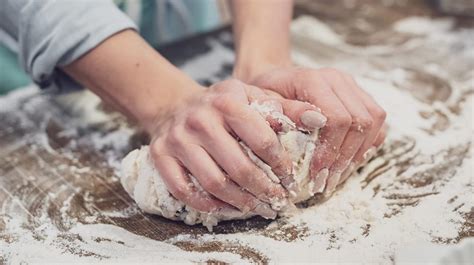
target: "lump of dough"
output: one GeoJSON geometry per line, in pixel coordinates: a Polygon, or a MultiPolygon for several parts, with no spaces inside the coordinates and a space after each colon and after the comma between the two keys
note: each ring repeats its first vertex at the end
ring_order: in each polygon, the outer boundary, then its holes
{"type": "MultiPolygon", "coordinates": [[[[125,190],[136,202],[140,208],[146,212],[159,215],[174,220],[180,220],[190,225],[201,223],[210,229],[220,221],[226,220],[245,219],[255,215],[251,213],[244,213],[237,210],[233,211],[205,213],[197,211],[174,198],[168,191],[159,173],[154,167],[150,155],[148,146],[144,146],[131,152],[122,160],[121,175],[121,182],[125,190]]],[[[294,168],[294,177],[295,181],[289,189],[290,197],[282,201],[275,200],[270,206],[281,215],[290,209],[294,208],[294,204],[309,199],[314,195],[313,188],[313,182],[310,181],[309,174],[312,155],[318,141],[318,135],[319,131],[309,132],[299,128],[286,116],[268,104],[259,104],[254,102],[249,106],[256,110],[264,117],[270,116],[281,124],[282,131],[278,133],[279,140],[292,159],[294,168]]],[[[272,181],[279,182],[278,178],[267,164],[261,160],[242,142],[239,143],[254,163],[263,170],[272,181]]],[[[188,176],[193,179],[192,175],[188,176]]]]}

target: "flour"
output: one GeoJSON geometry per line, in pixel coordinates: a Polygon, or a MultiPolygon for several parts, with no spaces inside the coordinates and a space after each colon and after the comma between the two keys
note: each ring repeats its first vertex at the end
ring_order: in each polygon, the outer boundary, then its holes
{"type": "MultiPolygon", "coordinates": [[[[123,186],[130,196],[134,198],[140,208],[146,212],[159,215],[174,220],[181,220],[190,225],[201,223],[211,230],[219,221],[239,219],[246,219],[255,215],[251,212],[228,211],[224,212],[220,211],[208,213],[198,211],[176,199],[168,192],[165,184],[159,172],[154,168],[148,146],[145,146],[133,151],[124,158],[122,163],[121,180],[123,186]]],[[[249,107],[259,112],[265,118],[270,117],[278,122],[282,128],[278,135],[280,142],[293,161],[294,171],[294,182],[288,188],[291,201],[273,198],[269,205],[282,216],[295,208],[294,204],[308,199],[314,195],[313,184],[310,180],[309,168],[313,152],[317,143],[319,128],[313,132],[309,133],[298,129],[294,122],[280,112],[273,109],[269,104],[253,102],[249,107]]],[[[240,142],[241,146],[248,154],[251,160],[266,173],[267,177],[277,183],[281,183],[279,178],[268,165],[258,158],[244,143],[240,142]]],[[[195,184],[199,186],[193,175],[187,175],[195,184]]],[[[322,116],[321,125],[327,120],[322,116]]]]}
{"type": "MultiPolygon", "coordinates": [[[[392,34],[414,34],[403,46],[387,43],[378,47],[354,47],[344,42],[344,36],[325,26],[342,41],[334,46],[325,45],[333,40],[318,40],[321,36],[314,35],[307,40],[312,48],[324,47],[328,53],[320,57],[314,55],[314,51],[296,44],[293,51],[295,62],[311,67],[330,66],[340,68],[355,75],[358,83],[386,109],[390,128],[385,146],[358,175],[354,175],[328,201],[303,209],[293,216],[278,219],[267,226],[224,233],[193,233],[194,228],[175,236],[161,240],[141,236],[126,230],[109,218],[118,217],[134,223],[138,208],[133,202],[122,210],[85,213],[92,222],[95,216],[99,223],[89,223],[81,217],[68,217],[67,201],[74,202],[67,195],[62,205],[65,220],[52,220],[48,213],[67,188],[58,184],[54,191],[55,196],[47,197],[33,213],[28,215],[29,206],[18,193],[5,190],[3,181],[12,177],[11,172],[0,173],[0,196],[7,194],[0,203],[0,262],[18,264],[22,262],[33,263],[69,262],[80,263],[104,262],[109,263],[155,263],[162,260],[177,263],[196,263],[214,260],[232,263],[265,263],[241,254],[241,248],[251,251],[253,257],[263,257],[268,263],[333,263],[338,262],[383,264],[392,263],[401,248],[435,243],[441,246],[460,241],[462,233],[473,229],[466,225],[474,204],[472,199],[473,175],[473,74],[473,51],[474,29],[430,28],[429,23],[452,23],[441,20],[416,17],[399,21],[392,34]],[[422,95],[416,98],[412,90],[440,92],[440,85],[416,79],[419,72],[435,75],[450,85],[449,98],[432,100],[422,95]],[[410,78],[410,73],[415,73],[416,87],[410,78]],[[184,249],[182,244],[197,247],[193,249],[184,249]],[[415,29],[423,25],[424,31],[415,29]]],[[[11,124],[4,114],[14,110],[18,114],[21,127],[32,131],[36,128],[27,116],[39,111],[48,112],[53,106],[48,98],[38,97],[38,88],[31,87],[0,98],[0,111],[3,126],[11,124]],[[35,98],[33,108],[19,111],[22,102],[28,102],[35,98]]],[[[100,142],[108,136],[97,132],[90,135],[89,145],[103,148],[105,159],[104,168],[111,167],[111,173],[105,174],[98,168],[76,173],[78,178],[95,171],[108,176],[107,180],[112,181],[120,163],[125,136],[131,136],[131,130],[124,127],[108,138],[106,146],[100,142]]],[[[199,69],[206,69],[213,55],[211,51],[204,56],[188,63],[185,69],[203,77],[199,69]]],[[[302,27],[307,31],[324,22],[307,19],[295,21],[300,28],[292,30],[293,39],[300,40],[302,27]]],[[[65,122],[69,134],[80,133],[81,121],[65,122]]],[[[11,142],[0,154],[7,154],[23,143],[11,142]]],[[[40,176],[23,176],[12,175],[36,183],[40,176]]],[[[73,154],[63,151],[63,156],[72,161],[79,159],[73,154]]],[[[70,190],[70,196],[83,194],[83,190],[70,190]]],[[[38,148],[39,144],[34,142],[30,148],[38,148]]],[[[95,109],[86,115],[100,113],[95,109]]],[[[92,121],[98,119],[83,118],[92,121]]]]}

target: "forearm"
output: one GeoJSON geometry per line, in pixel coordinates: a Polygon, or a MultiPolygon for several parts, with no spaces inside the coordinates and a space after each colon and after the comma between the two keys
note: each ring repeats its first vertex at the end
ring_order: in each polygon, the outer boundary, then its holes
{"type": "Polygon", "coordinates": [[[236,50],[236,65],[234,71],[234,76],[242,80],[247,81],[258,75],[275,67],[291,65],[290,51],[289,28],[292,16],[293,0],[263,0],[259,1],[249,0],[233,0],[234,27],[234,35],[236,50]]]}
{"type": "Polygon", "coordinates": [[[32,80],[42,88],[62,91],[77,88],[78,84],[72,81],[61,71],[57,71],[59,67],[69,64],[77,59],[112,35],[124,30],[136,28],[132,20],[118,9],[112,0],[93,1],[95,0],[69,1],[43,0],[39,1],[21,0],[0,0],[0,28],[18,43],[19,59],[24,70],[29,74],[32,80]]]}
{"type": "Polygon", "coordinates": [[[73,78],[96,93],[106,102],[112,105],[124,114],[137,121],[149,131],[154,129],[159,119],[166,115],[171,109],[191,95],[199,91],[199,85],[171,64],[154,50],[133,30],[126,30],[110,37],[82,57],[63,68],[73,78]]]}

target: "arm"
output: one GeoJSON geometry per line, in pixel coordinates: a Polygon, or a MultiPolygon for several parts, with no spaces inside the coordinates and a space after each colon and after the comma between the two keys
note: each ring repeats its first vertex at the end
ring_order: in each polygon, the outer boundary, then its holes
{"type": "Polygon", "coordinates": [[[150,147],[152,157],[170,192],[178,199],[198,210],[209,212],[232,206],[246,212],[252,211],[265,217],[274,217],[275,213],[268,205],[270,198],[286,196],[283,188],[269,180],[261,169],[254,165],[241,149],[233,134],[248,143],[249,147],[270,164],[288,171],[291,164],[273,131],[259,114],[248,107],[250,95],[257,89],[236,81],[223,82],[205,90],[199,85],[167,61],[147,44],[133,29],[134,24],[109,1],[0,0],[0,27],[18,41],[21,60],[27,72],[42,87],[56,87],[68,89],[73,81],[88,87],[104,100],[135,120],[151,134],[152,140],[150,147]],[[187,171],[196,177],[205,191],[200,191],[191,183],[187,171]],[[258,129],[260,134],[256,137],[249,128],[258,129]]]}
{"type": "Polygon", "coordinates": [[[291,66],[289,28],[292,16],[293,4],[292,0],[259,1],[245,0],[232,0],[234,21],[233,26],[236,51],[236,64],[234,70],[234,76],[244,81],[249,81],[261,74],[275,68],[291,66]]]}
{"type": "Polygon", "coordinates": [[[132,119],[136,121],[149,132],[155,131],[159,125],[160,121],[166,119],[175,106],[181,104],[189,97],[200,93],[204,89],[193,80],[170,63],[152,48],[134,31],[126,30],[110,37],[90,52],[63,68],[65,72],[98,95],[105,101],[132,119]]]}
{"type": "Polygon", "coordinates": [[[156,166],[171,193],[178,199],[198,210],[206,212],[226,210],[231,205],[244,212],[251,211],[268,218],[275,218],[275,213],[267,204],[273,198],[286,196],[282,187],[274,183],[248,158],[232,135],[231,132],[247,143],[252,150],[275,167],[281,166],[290,167],[289,158],[285,156],[276,136],[263,117],[248,107],[250,98],[264,94],[257,89],[237,81],[226,81],[207,89],[203,88],[167,61],[147,44],[133,31],[124,31],[109,38],[89,52],[63,69],[75,79],[88,87],[103,99],[138,121],[152,136],[150,151],[156,166]],[[186,173],[186,169],[195,177],[206,192],[199,191],[192,183],[186,173]],[[254,130],[261,132],[258,138],[254,136],[254,130]]]}
{"type": "MultiPolygon", "coordinates": [[[[347,178],[349,169],[354,167],[364,161],[364,155],[375,145],[380,145],[382,141],[376,137],[383,137],[384,133],[380,132],[385,119],[385,112],[367,93],[360,88],[351,76],[336,69],[311,69],[299,67],[291,67],[290,50],[289,26],[291,21],[292,5],[292,0],[259,1],[245,0],[233,0],[234,16],[234,31],[236,46],[236,65],[234,69],[234,76],[251,84],[277,92],[287,98],[309,102],[319,108],[328,119],[326,125],[321,131],[320,143],[316,148],[311,168],[311,174],[315,182],[315,192],[327,191],[332,192],[336,186],[347,178]]],[[[304,112],[290,114],[304,121],[304,112]]]]}
{"type": "Polygon", "coordinates": [[[72,80],[57,67],[67,65],[95,47],[109,36],[126,29],[135,29],[135,24],[117,8],[111,0],[93,1],[95,0],[67,1],[43,0],[39,1],[21,0],[0,0],[0,29],[17,42],[20,62],[24,69],[36,84],[45,89],[63,90],[74,88],[80,88],[80,85],[72,80]]]}

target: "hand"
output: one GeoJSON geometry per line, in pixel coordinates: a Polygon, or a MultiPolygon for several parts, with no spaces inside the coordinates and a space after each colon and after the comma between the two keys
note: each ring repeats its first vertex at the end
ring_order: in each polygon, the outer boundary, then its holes
{"type": "Polygon", "coordinates": [[[310,103],[320,108],[322,113],[327,117],[327,122],[320,135],[320,143],[315,150],[311,168],[311,174],[315,182],[315,192],[322,192],[325,188],[327,192],[332,192],[336,186],[347,178],[347,172],[342,176],[345,170],[351,167],[353,168],[364,161],[364,155],[371,147],[382,144],[385,134],[381,131],[386,115],[385,111],[375,102],[371,96],[361,89],[350,75],[337,70],[328,68],[316,69],[288,67],[286,68],[279,68],[259,75],[248,83],[262,88],[272,90],[280,94],[284,97],[310,103]]]}
{"type": "Polygon", "coordinates": [[[295,101],[278,99],[257,88],[245,85],[235,80],[223,82],[205,90],[189,77],[171,64],[151,47],[134,30],[126,30],[111,36],[78,59],[62,68],[70,76],[99,95],[103,100],[137,122],[149,132],[153,138],[151,150],[157,168],[163,176],[169,190],[174,196],[193,208],[203,211],[213,211],[223,207],[235,207],[245,212],[252,211],[266,217],[274,217],[275,213],[268,205],[270,199],[286,197],[284,187],[270,181],[264,173],[244,154],[235,138],[240,138],[252,151],[273,168],[283,184],[291,180],[291,161],[283,151],[274,132],[262,116],[248,106],[251,100],[274,100],[276,108],[306,109],[311,110],[315,107],[295,101]],[[187,173],[192,174],[196,179],[197,185],[193,185],[187,173]],[[198,190],[202,186],[204,191],[198,190]]]}
{"type": "Polygon", "coordinates": [[[291,178],[292,162],[280,144],[276,134],[260,114],[249,107],[249,103],[255,101],[270,101],[282,108],[314,110],[313,106],[301,102],[286,100],[266,93],[258,88],[246,85],[236,80],[227,80],[202,91],[173,109],[166,118],[161,118],[156,131],[152,133],[151,153],[157,169],[162,176],[171,194],[188,205],[198,210],[206,212],[217,211],[230,205],[244,212],[252,211],[266,218],[275,218],[276,212],[268,205],[273,199],[286,197],[286,191],[280,184],[272,182],[261,169],[256,166],[243,151],[236,138],[240,139],[260,158],[273,168],[275,173],[283,178],[291,178]],[[197,187],[189,177],[188,172],[198,181],[197,187]]]}

